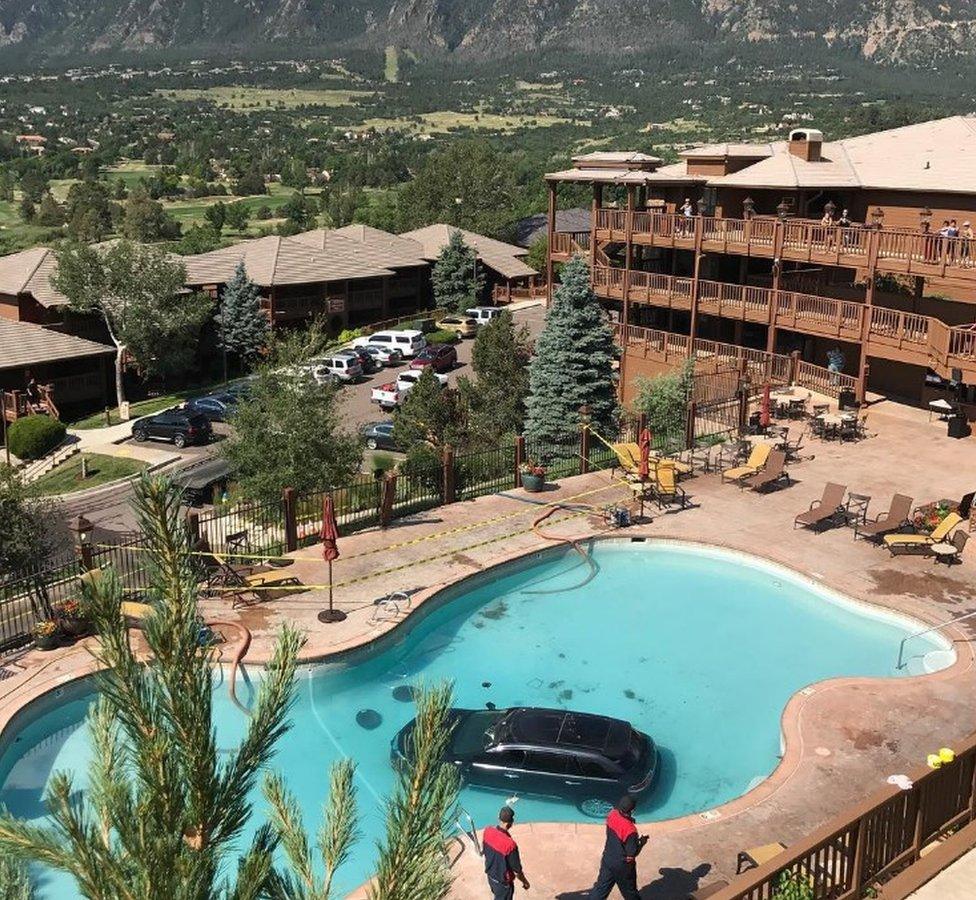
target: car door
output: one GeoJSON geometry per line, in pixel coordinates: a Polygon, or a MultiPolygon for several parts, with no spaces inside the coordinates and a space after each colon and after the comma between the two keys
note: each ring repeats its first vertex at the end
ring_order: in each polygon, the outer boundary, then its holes
{"type": "Polygon", "coordinates": [[[193,412],[203,415],[209,419],[215,419],[219,420],[222,416],[222,408],[220,402],[212,398],[201,398],[195,402],[193,412]]]}
{"type": "Polygon", "coordinates": [[[617,773],[612,772],[605,762],[599,759],[582,756],[575,756],[568,759],[564,784],[576,794],[597,797],[615,797],[622,789],[618,783],[617,773]]]}
{"type": "Polygon", "coordinates": [[[525,771],[522,780],[522,791],[553,797],[562,797],[566,795],[567,759],[565,754],[550,751],[537,750],[526,752],[525,771]]]}
{"type": "Polygon", "coordinates": [[[155,437],[167,439],[171,439],[174,432],[174,423],[172,414],[168,413],[162,413],[154,419],[150,421],[149,434],[155,437]]]}
{"type": "Polygon", "coordinates": [[[375,435],[378,447],[385,449],[397,449],[393,438],[393,426],[388,424],[382,424],[375,427],[375,435]]]}
{"type": "Polygon", "coordinates": [[[522,781],[525,756],[525,751],[512,749],[485,753],[477,758],[467,767],[466,778],[470,783],[490,788],[506,790],[518,790],[522,781]]]}

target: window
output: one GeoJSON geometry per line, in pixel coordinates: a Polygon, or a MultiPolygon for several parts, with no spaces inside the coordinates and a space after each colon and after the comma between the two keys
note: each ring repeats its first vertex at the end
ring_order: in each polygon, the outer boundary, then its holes
{"type": "Polygon", "coordinates": [[[494,767],[507,768],[523,768],[526,756],[525,751],[519,750],[502,750],[489,753],[478,764],[494,767]]]}
{"type": "Polygon", "coordinates": [[[570,770],[571,773],[576,773],[582,776],[592,778],[608,779],[612,777],[605,767],[603,763],[595,759],[584,757],[574,758],[570,770]]]}
{"type": "Polygon", "coordinates": [[[526,756],[526,769],[543,774],[559,775],[565,774],[567,769],[567,758],[561,754],[543,751],[527,751],[526,756]]]}

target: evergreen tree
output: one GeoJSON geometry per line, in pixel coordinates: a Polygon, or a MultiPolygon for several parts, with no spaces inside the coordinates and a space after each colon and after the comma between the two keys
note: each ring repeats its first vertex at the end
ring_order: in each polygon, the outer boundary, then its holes
{"type": "Polygon", "coordinates": [[[36,209],[34,204],[30,197],[24,194],[19,205],[19,213],[22,220],[26,223],[32,223],[36,215],[36,209]]]}
{"type": "Polygon", "coordinates": [[[542,332],[539,336],[529,370],[530,393],[526,404],[527,412],[525,433],[530,442],[530,452],[543,464],[576,455],[581,408],[587,406],[593,428],[603,435],[614,435],[617,426],[618,410],[613,364],[618,354],[609,323],[590,286],[588,267],[582,258],[577,257],[565,266],[542,332]]]}
{"type": "Polygon", "coordinates": [[[459,449],[465,442],[466,411],[460,405],[460,397],[457,391],[443,387],[432,369],[430,366],[424,368],[419,379],[407,394],[394,416],[394,439],[397,445],[408,449],[422,443],[437,451],[449,444],[459,449]]]}
{"type": "Polygon", "coordinates": [[[262,311],[258,287],[248,278],[244,264],[240,261],[231,280],[224,288],[219,312],[216,316],[219,346],[226,352],[235,354],[242,364],[253,363],[260,355],[267,343],[269,325],[267,315],[262,311]]]}
{"type": "Polygon", "coordinates": [[[12,174],[8,169],[0,169],[0,200],[11,202],[14,200],[14,180],[12,174]]]}
{"type": "Polygon", "coordinates": [[[478,380],[472,381],[464,377],[459,379],[459,389],[466,398],[466,405],[470,411],[471,429],[481,443],[490,446],[498,445],[504,438],[522,432],[525,416],[525,403],[529,388],[528,363],[531,356],[531,340],[526,327],[516,328],[511,313],[506,309],[481,327],[475,340],[472,352],[472,367],[478,380]]]}
{"type": "Polygon", "coordinates": [[[0,897],[4,900],[34,900],[35,895],[28,874],[26,865],[19,861],[5,857],[0,857],[0,897]]]}
{"type": "Polygon", "coordinates": [[[437,305],[453,312],[462,312],[470,306],[476,303],[483,284],[483,279],[477,269],[477,253],[466,244],[460,231],[453,231],[448,244],[441,251],[432,269],[432,282],[435,301],[437,305]]]}
{"type": "Polygon", "coordinates": [[[222,230],[226,220],[226,212],[227,208],[223,201],[219,201],[207,207],[204,211],[204,216],[207,221],[219,235],[222,230]]]}
{"type": "Polygon", "coordinates": [[[37,224],[48,227],[56,227],[64,224],[64,212],[62,208],[55,199],[51,193],[45,193],[37,209],[36,220],[37,224]]]}

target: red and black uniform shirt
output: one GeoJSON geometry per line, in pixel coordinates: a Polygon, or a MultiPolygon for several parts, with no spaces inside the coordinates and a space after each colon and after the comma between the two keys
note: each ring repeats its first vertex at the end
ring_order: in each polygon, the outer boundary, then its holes
{"type": "Polygon", "coordinates": [[[494,826],[485,827],[483,838],[483,846],[486,875],[495,882],[511,884],[515,881],[516,875],[521,875],[522,870],[518,848],[517,844],[506,831],[494,826]]]}
{"type": "Polygon", "coordinates": [[[606,821],[606,841],[602,859],[603,864],[610,868],[618,868],[626,864],[633,864],[639,851],[638,835],[634,820],[629,816],[615,809],[608,814],[606,821]]]}

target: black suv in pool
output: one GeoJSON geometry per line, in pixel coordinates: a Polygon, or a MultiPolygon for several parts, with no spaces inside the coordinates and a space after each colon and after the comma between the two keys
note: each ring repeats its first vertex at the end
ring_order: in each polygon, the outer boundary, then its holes
{"type": "Polygon", "coordinates": [[[189,444],[208,444],[212,437],[212,429],[210,421],[202,415],[181,409],[172,409],[136,421],[132,426],[132,436],[134,441],[141,442],[150,438],[169,441],[181,448],[189,444]]]}
{"type": "MultiPolygon", "coordinates": [[[[625,792],[636,796],[650,788],[656,775],[658,754],[653,740],[624,721],[603,716],[558,709],[517,707],[503,710],[451,710],[453,730],[445,758],[457,767],[466,784],[518,794],[554,797],[571,801],[589,815],[603,815],[625,792]]],[[[404,758],[407,742],[415,724],[412,720],[395,736],[390,753],[395,766],[404,758]]]]}

